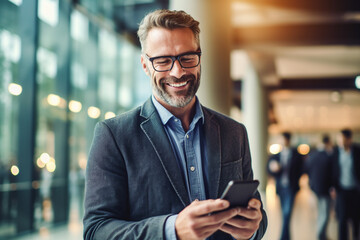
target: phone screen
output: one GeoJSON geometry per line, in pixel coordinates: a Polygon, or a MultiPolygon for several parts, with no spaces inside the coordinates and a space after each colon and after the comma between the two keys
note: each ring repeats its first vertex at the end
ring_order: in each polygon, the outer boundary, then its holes
{"type": "Polygon", "coordinates": [[[230,207],[234,207],[239,206],[246,207],[248,204],[249,200],[253,197],[256,192],[259,182],[258,180],[254,180],[250,181],[230,181],[224,191],[220,199],[224,199],[229,201],[230,203],[230,207]]]}

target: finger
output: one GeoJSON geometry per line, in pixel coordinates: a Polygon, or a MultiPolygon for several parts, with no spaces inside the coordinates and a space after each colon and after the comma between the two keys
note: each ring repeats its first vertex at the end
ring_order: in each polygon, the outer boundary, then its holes
{"type": "Polygon", "coordinates": [[[207,215],[201,218],[202,221],[209,224],[213,224],[224,223],[230,219],[238,215],[239,211],[239,208],[232,208],[221,212],[219,212],[212,214],[207,215]]]}
{"type": "Polygon", "coordinates": [[[208,237],[209,236],[218,230],[225,224],[226,224],[225,221],[229,220],[237,215],[237,209],[230,209],[223,212],[210,215],[206,216],[196,219],[197,225],[198,226],[197,231],[202,235],[200,236],[204,236],[208,237]]]}
{"type": "Polygon", "coordinates": [[[260,219],[262,214],[260,209],[250,208],[239,208],[239,212],[238,215],[250,220],[253,220],[260,219]]]}
{"type": "Polygon", "coordinates": [[[261,208],[261,204],[260,200],[256,199],[257,198],[253,198],[249,201],[248,206],[251,208],[259,209],[261,208]]]}
{"type": "Polygon", "coordinates": [[[236,208],[231,208],[233,209],[225,210],[225,211],[213,214],[209,214],[200,216],[194,219],[194,224],[196,224],[197,228],[200,228],[209,227],[209,229],[216,228],[218,228],[217,229],[227,221],[234,217],[238,215],[239,210],[236,208]]]}
{"type": "Polygon", "coordinates": [[[229,207],[230,205],[230,203],[226,200],[218,199],[214,200],[210,199],[211,200],[206,200],[202,201],[194,202],[192,204],[194,207],[192,209],[193,216],[197,216],[206,215],[213,212],[223,210],[229,207]]]}
{"type": "MultiPolygon", "coordinates": [[[[254,230],[258,229],[259,225],[261,221],[262,217],[261,213],[260,213],[256,215],[257,216],[253,218],[247,217],[235,217],[226,221],[226,224],[230,225],[236,228],[246,229],[250,229],[254,230]]],[[[254,210],[252,211],[256,212],[258,211],[254,210]]],[[[241,213],[238,214],[241,216],[241,213]]]]}
{"type": "Polygon", "coordinates": [[[233,236],[235,236],[238,238],[245,239],[249,239],[254,235],[255,231],[251,230],[252,229],[240,228],[234,227],[230,225],[226,224],[222,225],[224,226],[221,226],[220,230],[233,236]]]}

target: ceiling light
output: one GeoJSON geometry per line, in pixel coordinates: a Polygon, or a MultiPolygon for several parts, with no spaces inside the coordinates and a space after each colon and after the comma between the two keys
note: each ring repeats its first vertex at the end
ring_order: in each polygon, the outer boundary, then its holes
{"type": "Polygon", "coordinates": [[[355,80],[355,85],[357,89],[360,89],[360,75],[356,77],[355,80]]]}

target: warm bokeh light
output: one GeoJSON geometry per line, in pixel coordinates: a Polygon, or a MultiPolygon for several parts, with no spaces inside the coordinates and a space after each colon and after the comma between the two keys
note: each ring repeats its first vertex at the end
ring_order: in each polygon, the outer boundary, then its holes
{"type": "Polygon", "coordinates": [[[46,165],[46,169],[50,172],[54,172],[56,168],[55,160],[54,158],[50,158],[50,160],[46,165]]]}
{"type": "Polygon", "coordinates": [[[42,158],[38,158],[36,163],[39,168],[44,168],[46,164],[40,159],[42,158]]]}
{"type": "Polygon", "coordinates": [[[109,119],[112,118],[116,116],[116,114],[112,112],[106,112],[105,115],[105,119],[109,119]]]}
{"type": "Polygon", "coordinates": [[[36,163],[39,168],[45,168],[50,172],[54,172],[56,168],[56,162],[54,158],[52,157],[47,153],[42,153],[38,159],[37,159],[36,163]]]}
{"type": "Polygon", "coordinates": [[[81,102],[73,100],[72,99],[69,103],[69,110],[75,113],[77,113],[81,111],[82,107],[82,106],[81,102]]]}
{"type": "Polygon", "coordinates": [[[11,168],[11,170],[10,170],[13,175],[16,176],[19,174],[19,168],[15,165],[14,164],[11,168]]]}
{"type": "Polygon", "coordinates": [[[40,160],[45,164],[47,164],[50,160],[50,155],[47,153],[42,153],[40,156],[40,160]]]}
{"type": "Polygon", "coordinates": [[[87,161],[87,159],[85,158],[80,158],[78,162],[80,168],[84,170],[86,169],[87,161]]]}
{"type": "Polygon", "coordinates": [[[270,144],[269,151],[271,154],[275,154],[279,153],[282,149],[282,146],[279,144],[272,144],[271,146],[270,144]]]}
{"type": "Polygon", "coordinates": [[[48,101],[49,105],[54,106],[60,106],[61,98],[57,95],[53,94],[49,94],[47,98],[47,103],[48,101]]]}
{"type": "Polygon", "coordinates": [[[276,189],[274,179],[269,179],[268,183],[266,187],[266,199],[267,207],[274,209],[276,207],[277,201],[276,189]]]}
{"type": "Polygon", "coordinates": [[[100,117],[101,112],[99,108],[92,106],[88,108],[88,116],[91,118],[96,119],[100,117]]]}
{"type": "Polygon", "coordinates": [[[17,96],[21,94],[22,92],[22,86],[18,84],[14,83],[10,83],[8,87],[8,89],[9,93],[15,96],[17,96]]]}
{"type": "Polygon", "coordinates": [[[300,154],[303,155],[307,155],[310,151],[310,146],[307,144],[300,144],[297,149],[300,154]]]}
{"type": "Polygon", "coordinates": [[[64,108],[66,107],[66,100],[55,94],[49,94],[47,97],[47,101],[49,105],[57,107],[64,108]]]}

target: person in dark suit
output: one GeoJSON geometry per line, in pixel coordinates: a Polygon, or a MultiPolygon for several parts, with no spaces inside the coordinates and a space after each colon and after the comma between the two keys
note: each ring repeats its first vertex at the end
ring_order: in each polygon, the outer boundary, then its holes
{"type": "Polygon", "coordinates": [[[267,227],[267,219],[258,191],[247,207],[229,208],[229,201],[218,199],[230,180],[253,180],[253,173],[246,129],[243,125],[227,117],[202,106],[195,95],[200,83],[200,63],[201,55],[199,39],[199,23],[183,11],[157,10],[147,15],[141,23],[138,32],[142,48],[141,63],[146,74],[150,77],[153,91],[151,97],[141,106],[131,111],[97,124],[87,164],[84,225],[84,239],[231,239],[261,239],[267,227]]]}
{"type": "Polygon", "coordinates": [[[323,146],[318,150],[310,154],[306,161],[306,172],[308,173],[310,186],[312,190],[316,195],[318,204],[317,230],[318,240],[327,240],[326,233],[329,216],[330,211],[331,201],[330,193],[332,185],[332,168],[334,153],[333,145],[328,135],[324,135],[322,140],[323,146]]]}
{"type": "Polygon", "coordinates": [[[339,240],[346,240],[350,239],[348,235],[348,222],[352,222],[353,236],[353,240],[360,240],[359,232],[360,206],[360,149],[358,145],[353,144],[352,139],[352,131],[349,129],[343,129],[338,137],[338,145],[335,149],[334,155],[333,180],[336,190],[336,215],[338,219],[339,227],[339,240]]]}
{"type": "Polygon", "coordinates": [[[287,132],[282,133],[283,143],[282,151],[277,154],[271,155],[268,162],[268,170],[269,174],[275,178],[276,184],[276,191],[280,198],[281,207],[282,211],[282,217],[283,221],[281,235],[281,240],[290,240],[290,222],[293,205],[295,196],[299,189],[299,180],[302,174],[303,166],[303,161],[302,157],[298,152],[296,148],[291,147],[291,133],[287,132]]]}

